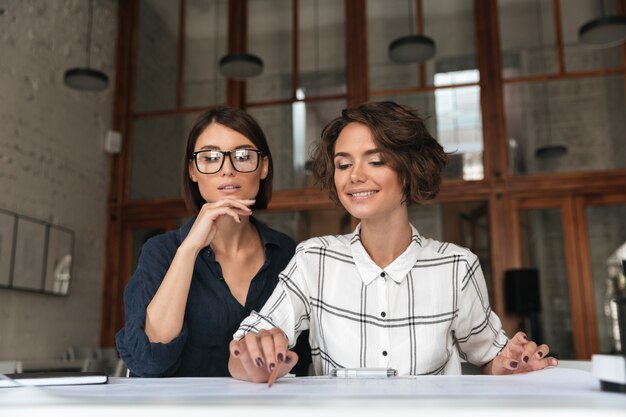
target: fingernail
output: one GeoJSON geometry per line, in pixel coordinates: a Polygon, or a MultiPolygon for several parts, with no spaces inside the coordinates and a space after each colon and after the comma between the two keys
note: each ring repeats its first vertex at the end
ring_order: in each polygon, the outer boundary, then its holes
{"type": "Polygon", "coordinates": [[[277,359],[279,363],[282,363],[284,359],[284,357],[282,353],[278,353],[277,355],[277,359]]]}
{"type": "Polygon", "coordinates": [[[285,362],[288,364],[290,364],[292,360],[288,355],[285,359],[285,362]]]}
{"type": "Polygon", "coordinates": [[[528,339],[526,335],[522,335],[522,338],[526,341],[528,341],[528,339]]]}
{"type": "Polygon", "coordinates": [[[269,366],[269,371],[272,372],[274,370],[275,366],[275,364],[274,363],[270,363],[269,366]]]}
{"type": "Polygon", "coordinates": [[[523,360],[526,364],[527,362],[528,364],[529,358],[528,356],[524,356],[523,359],[523,360]]]}
{"type": "Polygon", "coordinates": [[[518,367],[518,362],[516,361],[511,361],[510,364],[511,367],[515,369],[518,367]]]}
{"type": "Polygon", "coordinates": [[[537,353],[538,358],[542,358],[543,356],[543,352],[540,351],[538,352],[537,353]]]}
{"type": "Polygon", "coordinates": [[[257,366],[261,368],[262,367],[264,366],[264,363],[262,358],[258,357],[259,358],[256,358],[255,362],[257,366]]]}
{"type": "Polygon", "coordinates": [[[234,350],[233,354],[235,355],[233,356],[238,356],[240,355],[240,351],[238,350],[234,350]]]}

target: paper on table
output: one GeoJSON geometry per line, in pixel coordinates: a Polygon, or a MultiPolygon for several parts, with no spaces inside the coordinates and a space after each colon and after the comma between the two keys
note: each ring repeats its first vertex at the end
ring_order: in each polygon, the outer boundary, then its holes
{"type": "Polygon", "coordinates": [[[166,399],[205,400],[215,398],[292,398],[305,397],[309,399],[320,398],[402,398],[487,397],[579,398],[607,395],[600,391],[598,380],[590,373],[573,369],[553,368],[526,374],[503,376],[491,376],[475,375],[393,377],[384,380],[352,379],[340,379],[328,377],[280,378],[269,390],[266,384],[258,384],[240,381],[230,378],[161,378],[157,379],[131,378],[113,378],[105,385],[62,387],[48,387],[46,391],[65,396],[93,398],[101,397],[111,401],[166,399]]]}

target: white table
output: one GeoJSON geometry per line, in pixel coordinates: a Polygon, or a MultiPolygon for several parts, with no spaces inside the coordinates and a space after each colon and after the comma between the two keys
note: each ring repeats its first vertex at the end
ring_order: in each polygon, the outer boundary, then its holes
{"type": "Polygon", "coordinates": [[[419,415],[497,416],[501,417],[538,415],[563,416],[626,416],[626,394],[600,392],[598,381],[588,372],[575,369],[553,368],[528,374],[507,376],[432,376],[350,380],[326,377],[282,378],[271,389],[265,384],[246,383],[228,378],[165,378],[161,379],[113,378],[108,384],[102,385],[37,388],[25,387],[0,389],[0,416],[70,416],[92,417],[97,415],[159,416],[274,416],[279,415],[292,417],[303,416],[328,417],[337,415],[346,416],[415,416],[419,415]]]}

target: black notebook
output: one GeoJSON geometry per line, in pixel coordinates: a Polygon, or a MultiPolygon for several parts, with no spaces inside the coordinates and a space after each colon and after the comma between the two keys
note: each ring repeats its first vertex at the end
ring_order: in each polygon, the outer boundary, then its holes
{"type": "Polygon", "coordinates": [[[31,373],[6,374],[5,376],[11,379],[0,378],[0,387],[11,387],[23,385],[35,386],[79,385],[92,384],[103,384],[107,382],[108,378],[106,374],[99,372],[51,372],[31,373]]]}

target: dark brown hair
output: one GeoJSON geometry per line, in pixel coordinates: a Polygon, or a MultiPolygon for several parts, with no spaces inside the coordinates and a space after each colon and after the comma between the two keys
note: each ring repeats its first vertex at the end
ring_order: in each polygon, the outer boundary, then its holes
{"type": "Polygon", "coordinates": [[[352,123],[361,123],[369,128],[383,156],[397,173],[404,188],[405,202],[409,205],[413,203],[420,204],[435,197],[439,191],[441,180],[441,173],[450,157],[443,148],[429,133],[422,118],[412,109],[389,101],[365,103],[355,108],[344,109],[341,116],[333,120],[323,129],[320,142],[313,154],[313,173],[318,183],[328,190],[332,200],[339,204],[337,192],[334,181],[334,154],[335,144],[343,128],[352,123]]]}
{"type": "Polygon", "coordinates": [[[192,159],[192,155],[198,138],[207,127],[214,122],[234,130],[246,137],[268,158],[268,173],[265,179],[261,180],[255,204],[250,208],[253,210],[266,208],[271,198],[272,193],[273,165],[271,153],[264,133],[254,118],[244,111],[238,108],[223,106],[218,106],[208,110],[196,120],[188,136],[182,172],[182,178],[185,200],[188,210],[198,213],[202,205],[206,203],[199,190],[198,184],[190,179],[189,172],[189,163],[192,159]]]}

